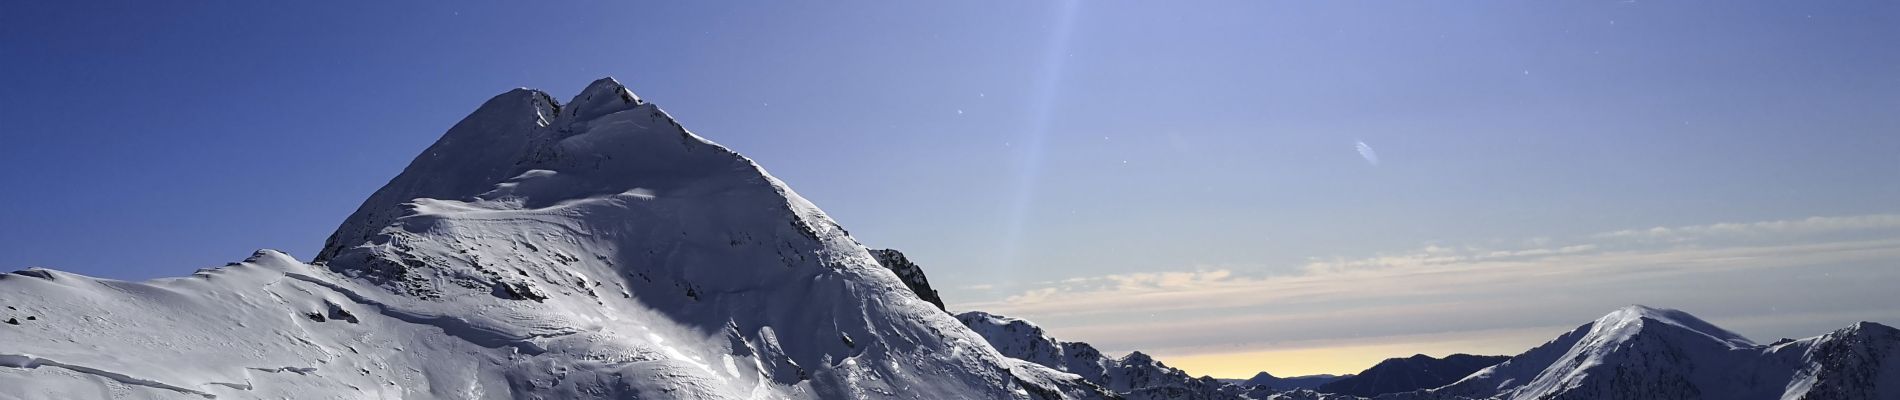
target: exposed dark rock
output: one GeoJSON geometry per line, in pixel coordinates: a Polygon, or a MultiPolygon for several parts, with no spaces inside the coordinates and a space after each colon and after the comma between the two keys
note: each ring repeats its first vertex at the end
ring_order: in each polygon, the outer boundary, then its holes
{"type": "Polygon", "coordinates": [[[931,287],[921,267],[907,259],[903,253],[893,249],[875,249],[870,251],[879,264],[895,273],[909,289],[921,299],[934,305],[941,310],[946,310],[938,292],[931,287]]]}

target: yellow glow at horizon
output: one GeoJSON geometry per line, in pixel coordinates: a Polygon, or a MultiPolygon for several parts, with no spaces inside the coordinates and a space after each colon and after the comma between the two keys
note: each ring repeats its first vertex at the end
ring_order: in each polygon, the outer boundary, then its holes
{"type": "Polygon", "coordinates": [[[1512,340],[1394,343],[1263,350],[1211,354],[1155,355],[1163,364],[1184,370],[1193,376],[1212,376],[1218,378],[1249,378],[1262,371],[1281,377],[1321,374],[1355,374],[1386,359],[1407,357],[1418,354],[1440,357],[1456,353],[1488,355],[1515,355],[1528,349],[1524,342],[1529,339],[1532,346],[1543,341],[1538,339],[1519,338],[1512,340]]]}

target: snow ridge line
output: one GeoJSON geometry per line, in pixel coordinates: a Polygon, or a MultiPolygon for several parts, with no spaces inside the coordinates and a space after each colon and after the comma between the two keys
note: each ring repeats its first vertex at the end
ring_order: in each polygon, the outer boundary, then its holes
{"type": "Polygon", "coordinates": [[[51,366],[113,380],[124,384],[162,389],[201,396],[207,399],[214,399],[218,396],[209,393],[168,384],[148,379],[134,377],[129,375],[79,365],[69,364],[27,354],[0,354],[0,366],[24,369],[34,369],[44,366],[51,366]]]}
{"type": "Polygon", "coordinates": [[[422,314],[399,310],[331,282],[298,273],[285,273],[287,277],[324,287],[343,295],[354,302],[375,308],[381,314],[409,323],[434,327],[442,330],[445,334],[483,347],[492,348],[512,347],[522,354],[537,355],[544,353],[548,350],[530,339],[564,336],[578,332],[558,332],[549,334],[531,335],[517,337],[507,333],[479,326],[461,318],[422,314]]]}

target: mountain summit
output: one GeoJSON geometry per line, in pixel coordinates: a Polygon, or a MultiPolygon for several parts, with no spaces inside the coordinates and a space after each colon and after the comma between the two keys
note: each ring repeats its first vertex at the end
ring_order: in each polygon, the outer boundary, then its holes
{"type": "MultiPolygon", "coordinates": [[[[751,160],[688,131],[664,112],[610,78],[595,81],[565,105],[543,92],[518,88],[495,97],[455,125],[342,222],[310,264],[271,249],[184,277],[131,283],[34,268],[0,276],[0,398],[47,399],[135,398],[140,399],[862,399],[1343,399],[1351,395],[1238,386],[1185,373],[1138,351],[1114,359],[1085,343],[1059,341],[1026,320],[979,312],[949,315],[919,267],[895,251],[869,251],[821,211],[751,160]]],[[[1603,316],[1542,345],[1439,388],[1380,394],[1379,399],[1900,399],[1900,330],[1866,322],[1817,337],[1760,345],[1680,311],[1632,305],[1603,316]]]]}
{"type": "Polygon", "coordinates": [[[342,223],[310,265],[273,250],[189,277],[133,283],[34,269],[0,277],[0,300],[37,318],[0,329],[0,367],[0,386],[29,398],[584,398],[694,399],[759,398],[1101,398],[1107,394],[1047,368],[1005,358],[972,331],[916,294],[825,214],[747,158],[689,132],[664,112],[610,78],[596,81],[565,105],[539,90],[517,89],[496,96],[453,127],[342,223]]]}
{"type": "Polygon", "coordinates": [[[1451,385],[1431,391],[1434,395],[1470,398],[1541,399],[1900,399],[1900,337],[1893,328],[1866,322],[1826,335],[1763,346],[1679,310],[1629,305],[1497,365],[1479,371],[1451,385]]]}

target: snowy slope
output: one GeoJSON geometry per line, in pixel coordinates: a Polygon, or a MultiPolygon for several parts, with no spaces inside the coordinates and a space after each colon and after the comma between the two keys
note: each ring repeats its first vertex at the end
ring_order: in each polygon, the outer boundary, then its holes
{"type": "Polygon", "coordinates": [[[1108,357],[1087,343],[1059,341],[1049,335],[1040,327],[1025,320],[977,311],[958,314],[956,318],[979,334],[1004,355],[1077,375],[1087,381],[1114,391],[1130,399],[1245,399],[1244,389],[1209,377],[1195,378],[1180,370],[1166,365],[1141,352],[1134,352],[1119,359],[1108,357]]]}
{"type": "Polygon", "coordinates": [[[1620,309],[1500,364],[1479,371],[1454,384],[1422,394],[1400,398],[1605,399],[1900,399],[1900,333],[1880,324],[1863,323],[1819,337],[1762,346],[1680,311],[1637,306],[1620,309]]]}
{"type": "MultiPolygon", "coordinates": [[[[923,297],[927,282],[885,265],[819,210],[745,157],[698,137],[611,79],[602,79],[565,105],[538,91],[520,89],[497,96],[451,129],[342,223],[311,264],[265,249],[243,261],[178,278],[131,283],[34,268],[0,276],[0,399],[367,399],[788,399],[879,398],[924,399],[1144,399],[1343,398],[1310,391],[1268,393],[1192,377],[1140,353],[1112,359],[1084,343],[1060,342],[1026,321],[981,313],[952,317],[923,297]]],[[[1865,322],[1818,337],[1759,345],[1677,310],[1627,307],[1440,389],[1379,396],[1385,399],[1900,399],[1900,330],[1865,322]]]]}
{"type": "Polygon", "coordinates": [[[1817,400],[1824,399],[1900,399],[1900,330],[1880,324],[1862,322],[1825,335],[1801,340],[1780,343],[1767,348],[1760,368],[1794,367],[1794,371],[1782,398],[1817,400]]]}
{"type": "Polygon", "coordinates": [[[0,327],[0,398],[481,398],[625,398],[658,399],[793,398],[1102,398],[1077,376],[1003,357],[981,337],[916,295],[819,210],[749,160],[684,130],[672,118],[610,79],[601,79],[564,106],[540,91],[521,89],[498,95],[447,132],[339,226],[311,265],[273,251],[189,277],[133,284],[38,269],[0,278],[0,304],[37,318],[0,327]]]}

